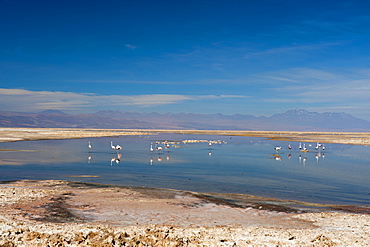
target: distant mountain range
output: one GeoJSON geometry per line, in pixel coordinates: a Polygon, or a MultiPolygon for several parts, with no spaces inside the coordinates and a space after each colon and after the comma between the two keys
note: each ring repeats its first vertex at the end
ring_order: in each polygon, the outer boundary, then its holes
{"type": "Polygon", "coordinates": [[[211,114],[173,113],[162,114],[156,113],[144,113],[113,111],[101,111],[94,114],[85,114],[69,115],[61,111],[55,110],[48,110],[37,113],[24,113],[18,112],[0,111],[0,127],[46,127],[51,128],[55,127],[90,128],[101,128],[105,129],[110,128],[114,129],[118,128],[153,129],[183,129],[216,130],[270,130],[303,131],[370,131],[370,122],[362,119],[357,118],[345,113],[330,112],[325,113],[309,112],[303,109],[294,109],[280,114],[276,114],[270,117],[236,114],[236,115],[211,114]]]}

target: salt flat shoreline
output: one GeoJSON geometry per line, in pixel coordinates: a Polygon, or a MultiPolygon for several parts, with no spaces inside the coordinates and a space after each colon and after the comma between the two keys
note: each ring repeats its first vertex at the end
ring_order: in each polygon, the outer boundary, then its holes
{"type": "MultiPolygon", "coordinates": [[[[345,207],[341,209],[315,207],[314,211],[291,211],[286,208],[270,207],[260,201],[240,206],[221,202],[197,193],[145,188],[137,188],[97,185],[88,185],[74,182],[50,180],[52,181],[16,181],[0,184],[0,246],[120,246],[124,245],[129,246],[369,246],[370,238],[370,222],[369,207],[345,207]]],[[[294,132],[257,131],[211,131],[181,130],[117,130],[71,129],[0,128],[0,142],[35,140],[62,139],[97,137],[111,137],[129,135],[154,135],[158,133],[174,133],[189,134],[253,136],[285,141],[295,141],[350,144],[359,145],[369,145],[370,133],[294,132]]],[[[269,205],[279,205],[276,201],[269,205]]]]}
{"type": "Polygon", "coordinates": [[[310,132],[288,131],[242,131],[220,130],[173,130],[151,129],[88,129],[66,128],[0,128],[0,142],[7,142],[33,140],[66,139],[97,137],[114,137],[134,135],[138,136],[145,135],[155,135],[159,133],[194,134],[192,135],[218,135],[237,136],[260,137],[274,140],[304,142],[313,142],[332,143],[370,146],[370,132],[310,132]]]}
{"type": "Polygon", "coordinates": [[[0,246],[368,246],[370,238],[370,214],[362,214],[329,212],[292,212],[276,211],[263,205],[258,207],[238,207],[202,197],[192,192],[122,186],[114,186],[52,180],[39,181],[23,180],[22,181],[4,182],[0,184],[0,246]]]}

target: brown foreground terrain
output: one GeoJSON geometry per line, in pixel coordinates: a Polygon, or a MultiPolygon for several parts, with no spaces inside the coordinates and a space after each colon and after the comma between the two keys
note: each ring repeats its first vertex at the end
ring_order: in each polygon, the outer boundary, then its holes
{"type": "MultiPolygon", "coordinates": [[[[230,203],[230,200],[218,200],[211,195],[181,191],[145,188],[123,187],[51,180],[49,181],[27,181],[3,182],[0,186],[0,246],[370,246],[370,207],[343,207],[337,206],[325,207],[301,205],[303,207],[291,207],[278,200],[256,198],[245,195],[235,195],[243,204],[230,203]]],[[[0,141],[77,138],[107,136],[118,136],[128,134],[137,135],[152,134],[165,131],[141,130],[90,130],[68,129],[0,129],[0,141]]],[[[219,131],[200,132],[195,131],[187,131],[193,134],[215,134],[257,136],[285,140],[359,144],[368,146],[370,135],[366,133],[247,132],[219,131]]]]}
{"type": "Polygon", "coordinates": [[[370,246],[370,215],[332,212],[300,213],[284,212],[284,209],[276,211],[264,206],[254,207],[240,207],[214,200],[210,200],[195,193],[190,192],[144,188],[118,187],[60,181],[19,181],[0,184],[0,246],[370,246]]]}

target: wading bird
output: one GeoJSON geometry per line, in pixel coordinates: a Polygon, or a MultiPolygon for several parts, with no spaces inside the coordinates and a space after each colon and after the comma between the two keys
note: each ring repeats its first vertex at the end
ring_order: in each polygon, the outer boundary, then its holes
{"type": "Polygon", "coordinates": [[[111,143],[111,149],[114,150],[117,148],[114,146],[112,140],[111,143]]]}
{"type": "Polygon", "coordinates": [[[122,149],[123,148],[119,145],[114,146],[112,140],[111,142],[111,146],[112,150],[117,150],[118,151],[122,149]]]}
{"type": "Polygon", "coordinates": [[[115,149],[119,151],[120,150],[123,148],[119,145],[116,145],[115,149]]]}

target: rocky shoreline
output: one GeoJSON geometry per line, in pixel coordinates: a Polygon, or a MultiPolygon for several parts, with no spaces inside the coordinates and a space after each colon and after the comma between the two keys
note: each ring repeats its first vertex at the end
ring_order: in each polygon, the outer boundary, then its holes
{"type": "Polygon", "coordinates": [[[50,180],[51,181],[17,181],[0,184],[0,246],[367,246],[370,239],[370,215],[332,212],[298,213],[275,211],[267,208],[237,207],[198,197],[189,192],[143,188],[122,187],[50,180]]]}

